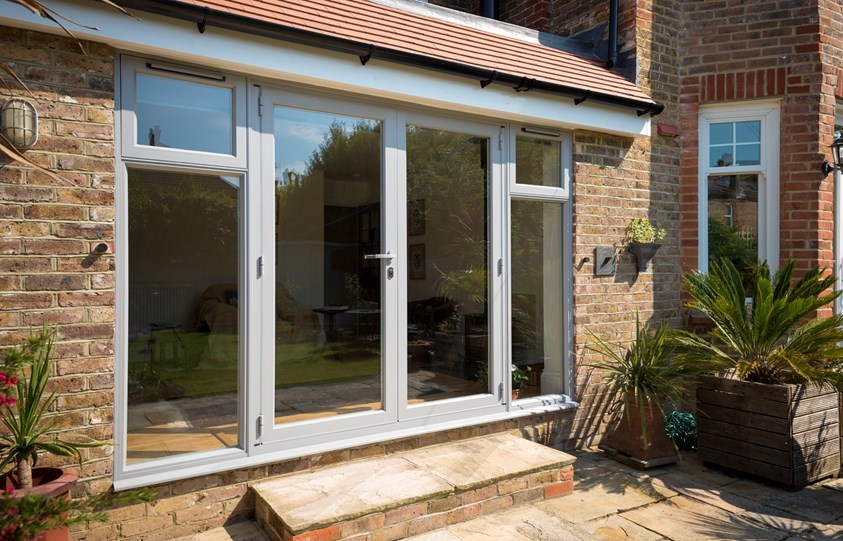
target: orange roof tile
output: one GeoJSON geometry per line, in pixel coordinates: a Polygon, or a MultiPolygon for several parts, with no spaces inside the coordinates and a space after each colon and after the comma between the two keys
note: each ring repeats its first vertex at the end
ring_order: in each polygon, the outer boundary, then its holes
{"type": "Polygon", "coordinates": [[[178,6],[200,10],[210,25],[223,26],[226,16],[242,20],[247,19],[295,32],[333,39],[337,44],[353,42],[359,46],[374,46],[374,58],[398,59],[402,53],[419,59],[430,68],[446,69],[458,65],[472,67],[477,78],[488,77],[492,69],[499,73],[498,80],[505,79],[512,83],[513,76],[536,88],[559,92],[575,97],[577,93],[590,93],[592,99],[628,106],[648,112],[660,112],[661,107],[631,82],[605,68],[599,60],[586,58],[535,43],[364,0],[148,0],[144,2],[119,2],[152,11],[167,12],[160,5],[178,6]],[[150,4],[158,4],[157,10],[150,4]]]}

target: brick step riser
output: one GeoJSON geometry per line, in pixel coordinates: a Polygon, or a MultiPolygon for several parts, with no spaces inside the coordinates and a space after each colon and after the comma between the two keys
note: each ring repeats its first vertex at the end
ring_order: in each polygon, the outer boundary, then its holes
{"type": "Polygon", "coordinates": [[[256,517],[259,525],[275,541],[392,541],[428,532],[497,512],[510,507],[566,495],[573,492],[573,466],[567,466],[560,469],[548,470],[503,480],[488,486],[454,493],[433,500],[417,502],[390,510],[370,514],[350,520],[295,534],[289,530],[280,517],[270,509],[266,502],[259,496],[256,500],[256,517]]]}

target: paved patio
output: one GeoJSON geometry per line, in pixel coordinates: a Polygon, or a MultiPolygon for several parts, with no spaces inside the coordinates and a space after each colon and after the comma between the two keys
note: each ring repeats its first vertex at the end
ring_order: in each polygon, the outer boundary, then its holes
{"type": "MultiPolygon", "coordinates": [[[[831,479],[798,491],[791,491],[736,477],[703,466],[693,454],[686,454],[681,464],[642,472],[607,459],[598,451],[573,451],[578,460],[575,465],[575,490],[570,496],[515,508],[412,538],[413,541],[465,541],[498,540],[585,541],[598,540],[685,541],[723,539],[785,541],[843,539],[843,479],[831,479]]],[[[227,532],[221,529],[196,536],[204,540],[222,540],[251,541],[265,538],[251,527],[241,525],[227,532]]]]}

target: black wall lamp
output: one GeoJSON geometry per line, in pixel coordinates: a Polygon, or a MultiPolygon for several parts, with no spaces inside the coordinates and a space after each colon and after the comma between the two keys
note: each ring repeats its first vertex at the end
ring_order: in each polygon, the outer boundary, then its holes
{"type": "Polygon", "coordinates": [[[824,160],[822,167],[823,178],[828,177],[828,174],[835,170],[843,170],[843,137],[839,133],[835,133],[835,139],[831,146],[832,153],[834,164],[831,164],[828,160],[824,160]]]}

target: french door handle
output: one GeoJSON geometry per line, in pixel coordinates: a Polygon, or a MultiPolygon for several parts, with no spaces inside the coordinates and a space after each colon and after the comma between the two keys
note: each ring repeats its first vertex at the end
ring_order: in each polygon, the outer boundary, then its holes
{"type": "Polygon", "coordinates": [[[390,261],[396,257],[390,250],[385,253],[377,254],[365,254],[363,259],[384,259],[390,261]]]}

